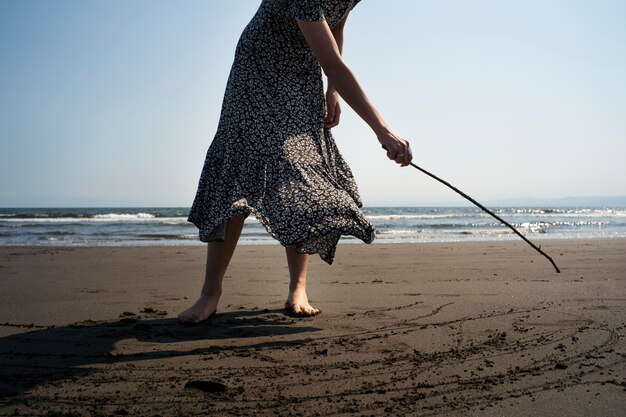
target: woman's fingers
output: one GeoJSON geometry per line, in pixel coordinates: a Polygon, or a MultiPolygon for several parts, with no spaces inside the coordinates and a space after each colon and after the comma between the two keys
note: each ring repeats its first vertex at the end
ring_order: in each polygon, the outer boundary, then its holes
{"type": "Polygon", "coordinates": [[[396,141],[394,141],[389,144],[386,147],[388,154],[389,159],[395,160],[400,153],[402,152],[400,143],[396,141]]]}
{"type": "Polygon", "coordinates": [[[339,102],[337,101],[334,106],[333,118],[331,120],[331,124],[334,126],[338,125],[340,113],[339,102]]]}
{"type": "Polygon", "coordinates": [[[328,105],[324,121],[326,123],[330,123],[331,120],[332,122],[333,116],[333,112],[334,110],[329,106],[328,105]]]}
{"type": "Polygon", "coordinates": [[[402,139],[395,139],[397,140],[396,145],[396,151],[394,155],[394,161],[401,164],[404,160],[404,158],[407,152],[406,151],[406,145],[402,139]]]}
{"type": "Polygon", "coordinates": [[[403,140],[402,145],[402,151],[397,156],[396,162],[402,166],[408,166],[412,159],[412,152],[409,145],[409,141],[403,140]]]}
{"type": "Polygon", "coordinates": [[[382,145],[387,151],[387,157],[402,166],[406,166],[410,164],[412,160],[412,153],[409,141],[400,137],[394,133],[392,133],[385,139],[389,139],[386,145],[382,145]]]}
{"type": "Polygon", "coordinates": [[[324,127],[328,129],[329,128],[331,127],[331,124],[334,116],[331,113],[329,108],[329,110],[324,119],[324,127]]]}
{"type": "Polygon", "coordinates": [[[401,166],[407,166],[411,162],[412,156],[410,148],[410,145],[408,140],[405,140],[404,158],[403,159],[401,166]]]}
{"type": "Polygon", "coordinates": [[[324,127],[328,129],[337,126],[339,123],[340,114],[341,112],[340,107],[338,102],[335,102],[334,105],[330,105],[327,110],[327,113],[324,122],[325,126],[324,127]]]}
{"type": "Polygon", "coordinates": [[[339,105],[339,95],[335,92],[331,92],[329,90],[326,94],[326,115],[324,118],[324,127],[327,129],[331,129],[339,124],[339,117],[341,113],[341,108],[339,105]]]}
{"type": "Polygon", "coordinates": [[[406,162],[404,166],[405,166],[409,165],[412,161],[412,156],[413,158],[411,147],[410,149],[410,144],[407,140],[407,149],[406,162]]]}

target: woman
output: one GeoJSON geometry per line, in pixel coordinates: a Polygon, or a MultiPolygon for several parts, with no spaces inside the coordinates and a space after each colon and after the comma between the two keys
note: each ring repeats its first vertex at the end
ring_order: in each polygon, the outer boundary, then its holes
{"type": "Polygon", "coordinates": [[[205,280],[198,300],[178,316],[182,323],[197,323],[205,320],[216,312],[222,289],[222,280],[238,240],[245,219],[251,212],[273,237],[285,247],[290,277],[289,292],[285,306],[293,315],[316,315],[320,311],[310,305],[306,292],[308,254],[318,254],[327,264],[332,264],[338,239],[343,235],[352,235],[369,244],[375,239],[375,226],[365,218],[360,210],[362,203],[351,170],[338,150],[330,130],[340,122],[340,95],[372,129],[380,142],[387,150],[387,157],[405,167],[412,159],[409,143],[390,128],[363,92],[354,75],[342,59],[343,30],[348,14],[360,0],[263,0],[257,12],[243,32],[237,46],[223,101],[217,132],[207,152],[197,191],[188,219],[198,227],[200,241],[208,242],[205,280]],[[327,92],[323,91],[322,68],[327,77],[327,92]]]}

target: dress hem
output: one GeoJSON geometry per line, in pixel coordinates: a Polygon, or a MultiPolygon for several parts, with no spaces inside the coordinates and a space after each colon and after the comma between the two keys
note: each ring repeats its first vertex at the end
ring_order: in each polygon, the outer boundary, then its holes
{"type": "Polygon", "coordinates": [[[326,234],[322,235],[317,235],[311,234],[299,242],[287,244],[272,229],[268,221],[259,210],[251,205],[243,198],[232,203],[215,227],[209,230],[203,224],[189,216],[186,221],[193,223],[199,230],[198,233],[199,240],[204,243],[215,242],[225,242],[225,237],[223,232],[222,232],[213,237],[208,236],[218,227],[225,227],[226,222],[239,215],[246,214],[246,217],[253,214],[260,224],[262,224],[268,234],[284,247],[294,247],[297,253],[313,255],[318,254],[322,260],[331,265],[332,265],[337,244],[341,236],[352,236],[362,241],[367,244],[371,244],[376,238],[375,230],[374,226],[364,229],[365,233],[361,236],[345,231],[345,229],[337,228],[326,234]],[[316,249],[308,250],[303,247],[303,243],[312,238],[332,235],[338,237],[328,253],[323,253],[316,249]],[[366,239],[365,235],[369,235],[366,239]]]}

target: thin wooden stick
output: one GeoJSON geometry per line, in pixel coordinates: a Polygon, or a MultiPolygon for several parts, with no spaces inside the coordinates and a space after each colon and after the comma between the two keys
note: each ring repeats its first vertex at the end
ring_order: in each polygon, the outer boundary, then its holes
{"type": "MultiPolygon", "coordinates": [[[[466,194],[449,183],[424,169],[411,162],[410,165],[427,175],[445,185],[471,202],[481,209],[495,218],[508,227],[533,248],[549,260],[554,267],[557,273],[561,271],[551,257],[544,252],[537,246],[529,240],[523,235],[513,226],[488,209],[468,195],[466,194]]],[[[386,149],[384,144],[382,148],[386,149]]]]}

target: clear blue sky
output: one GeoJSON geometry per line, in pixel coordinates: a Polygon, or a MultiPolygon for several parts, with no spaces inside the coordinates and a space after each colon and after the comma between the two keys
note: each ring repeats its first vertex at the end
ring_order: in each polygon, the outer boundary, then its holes
{"type": "MultiPolygon", "coordinates": [[[[437,173],[480,200],[519,197],[552,197],[626,194],[626,1],[533,0],[524,2],[472,0],[363,0],[352,12],[346,28],[344,57],[376,106],[392,127],[411,141],[415,162],[437,173]]],[[[2,0],[0,8],[0,206],[189,206],[193,199],[206,151],[215,134],[224,89],[239,35],[260,4],[259,0],[215,1],[198,0],[68,1],[2,0]]],[[[458,196],[410,167],[401,168],[389,161],[369,128],[344,104],[343,121],[333,132],[338,145],[353,171],[365,205],[419,205],[431,202],[459,202],[458,196]]]]}

